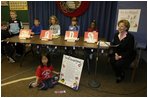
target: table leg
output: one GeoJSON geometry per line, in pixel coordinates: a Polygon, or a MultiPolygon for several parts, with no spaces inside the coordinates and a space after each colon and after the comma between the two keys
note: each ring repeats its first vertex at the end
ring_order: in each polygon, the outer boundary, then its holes
{"type": "Polygon", "coordinates": [[[31,45],[31,49],[28,51],[24,50],[26,51],[24,52],[22,57],[21,58],[20,66],[21,68],[25,57],[25,56],[31,52],[32,52],[34,56],[34,53],[31,45]]]}

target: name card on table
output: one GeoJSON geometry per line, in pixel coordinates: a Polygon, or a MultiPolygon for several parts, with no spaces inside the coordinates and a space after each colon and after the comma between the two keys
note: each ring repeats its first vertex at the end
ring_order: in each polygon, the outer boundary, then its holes
{"type": "Polygon", "coordinates": [[[42,40],[49,41],[47,40],[52,40],[53,31],[51,30],[42,30],[40,35],[40,39],[42,40]]]}
{"type": "Polygon", "coordinates": [[[66,31],[65,36],[65,40],[67,40],[69,42],[76,42],[74,41],[78,40],[78,31],[66,31]]]}
{"type": "Polygon", "coordinates": [[[96,43],[98,40],[98,32],[85,32],[84,38],[84,42],[85,41],[88,43],[96,43]]]}
{"type": "Polygon", "coordinates": [[[19,39],[26,39],[31,37],[31,30],[29,29],[21,29],[19,35],[19,39]]]}
{"type": "Polygon", "coordinates": [[[59,81],[58,82],[71,88],[75,90],[78,90],[79,86],[80,78],[81,78],[81,74],[83,66],[84,60],[70,56],[66,55],[64,55],[63,58],[61,70],[60,75],[59,81]]]}

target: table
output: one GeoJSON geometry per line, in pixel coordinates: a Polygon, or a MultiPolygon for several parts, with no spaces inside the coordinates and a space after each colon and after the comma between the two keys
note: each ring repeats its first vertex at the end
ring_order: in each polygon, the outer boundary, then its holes
{"type": "MultiPolygon", "coordinates": [[[[31,44],[43,45],[58,46],[73,47],[80,47],[84,49],[84,48],[95,49],[97,50],[96,64],[95,71],[95,77],[96,75],[97,71],[97,67],[98,63],[97,65],[98,59],[98,45],[95,43],[91,44],[93,43],[90,43],[84,42],[84,38],[82,37],[80,37],[78,41],[74,42],[66,42],[68,41],[64,40],[64,36],[59,36],[61,37],[48,41],[46,41],[40,40],[39,35],[36,35],[31,38],[29,39],[19,39],[19,37],[17,36],[15,36],[5,40],[7,42],[16,43],[31,44]]],[[[95,81],[91,82],[93,83],[89,83],[96,87],[97,85],[97,87],[101,85],[99,84],[95,81]]],[[[23,59],[26,54],[24,54],[24,56],[22,57],[22,61],[23,63],[23,59]]],[[[22,63],[19,65],[22,66],[22,63]]]]}
{"type": "Polygon", "coordinates": [[[41,45],[39,44],[46,45],[57,46],[61,46],[74,47],[72,46],[78,47],[89,48],[93,49],[97,49],[98,47],[98,45],[96,43],[92,44],[91,44],[84,42],[84,38],[83,37],[79,37],[81,38],[77,41],[75,42],[66,42],[68,41],[64,40],[64,36],[60,36],[59,38],[54,39],[50,41],[44,41],[39,39],[39,35],[36,35],[31,38],[29,39],[19,39],[18,36],[15,36],[8,39],[3,40],[5,41],[14,43],[18,43],[31,44],[36,44],[41,45]]]}
{"type": "MultiPolygon", "coordinates": [[[[44,45],[55,46],[61,46],[70,47],[74,47],[78,48],[80,47],[84,49],[84,48],[95,49],[97,50],[96,63],[97,66],[98,58],[99,57],[98,54],[100,50],[108,49],[108,46],[107,48],[105,47],[100,47],[102,46],[98,47],[98,45],[96,43],[92,44],[85,42],[84,43],[84,38],[82,37],[80,37],[78,41],[74,42],[66,42],[68,41],[64,40],[64,36],[60,36],[59,38],[54,39],[50,41],[46,41],[40,40],[39,35],[36,35],[31,38],[29,39],[19,39],[19,37],[17,36],[12,37],[8,39],[5,39],[4,41],[13,43],[17,43],[30,44],[44,45]]],[[[145,46],[140,44],[140,46],[138,43],[137,48],[141,49],[139,51],[138,59],[138,63],[137,61],[136,68],[138,65],[140,60],[141,50],[146,48],[145,47],[145,46]]],[[[23,62],[23,58],[25,55],[26,55],[26,52],[23,57],[22,58],[22,60],[23,62]]],[[[95,72],[96,72],[97,67],[96,65],[95,72]]],[[[20,66],[22,66],[22,62],[21,62],[20,66]]],[[[134,77],[136,75],[134,74],[132,77],[134,77]]],[[[28,54],[31,50],[32,51],[31,49],[28,53],[27,51],[28,54]]],[[[133,80],[135,78],[132,78],[132,79],[133,80]]],[[[88,66],[89,68],[89,65],[88,66]]]]}
{"type": "MultiPolygon", "coordinates": [[[[44,45],[54,46],[58,46],[73,47],[82,47],[84,50],[84,48],[97,49],[98,47],[98,45],[96,43],[92,44],[91,44],[84,42],[84,38],[82,37],[80,37],[78,41],[74,42],[66,42],[68,41],[64,40],[64,36],[59,36],[61,37],[48,41],[46,41],[40,40],[40,36],[38,35],[34,35],[32,38],[28,39],[19,39],[19,38],[18,36],[14,36],[10,38],[4,40],[4,41],[17,44],[17,43],[28,44],[44,45]]],[[[25,53],[22,58],[20,65],[21,67],[22,65],[23,60],[26,55],[27,54],[31,51],[32,51],[32,47],[30,51],[25,52],[25,53]]]]}

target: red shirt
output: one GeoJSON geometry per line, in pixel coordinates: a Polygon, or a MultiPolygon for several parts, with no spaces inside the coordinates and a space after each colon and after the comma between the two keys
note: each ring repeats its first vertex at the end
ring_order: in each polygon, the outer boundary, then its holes
{"type": "Polygon", "coordinates": [[[93,32],[94,31],[98,32],[97,28],[93,29],[92,28],[88,28],[87,32],[88,31],[89,32],[93,32]]]}
{"type": "Polygon", "coordinates": [[[44,67],[38,66],[38,67],[36,71],[36,77],[37,75],[40,79],[41,80],[45,80],[51,78],[52,78],[53,65],[52,67],[52,65],[50,66],[42,66],[44,67]]]}

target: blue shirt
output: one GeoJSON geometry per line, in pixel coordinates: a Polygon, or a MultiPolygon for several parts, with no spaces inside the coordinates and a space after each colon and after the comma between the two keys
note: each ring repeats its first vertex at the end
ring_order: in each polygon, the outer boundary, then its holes
{"type": "Polygon", "coordinates": [[[18,19],[14,20],[10,19],[12,20],[9,20],[9,30],[10,34],[19,34],[21,28],[22,30],[23,28],[22,22],[18,19]]]}
{"type": "Polygon", "coordinates": [[[69,26],[69,30],[72,31],[79,31],[80,29],[80,27],[78,26],[69,26]]]}
{"type": "Polygon", "coordinates": [[[41,25],[37,26],[33,25],[35,26],[32,26],[32,32],[34,32],[34,34],[40,34],[41,30],[42,30],[42,26],[41,25]]]}

